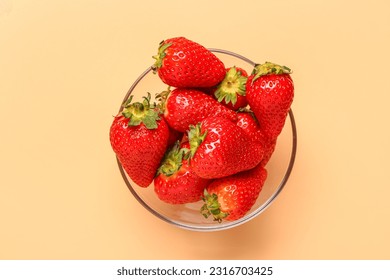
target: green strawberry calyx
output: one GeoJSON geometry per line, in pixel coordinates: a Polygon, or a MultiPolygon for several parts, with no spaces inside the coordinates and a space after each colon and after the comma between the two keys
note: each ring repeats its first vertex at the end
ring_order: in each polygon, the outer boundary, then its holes
{"type": "Polygon", "coordinates": [[[166,49],[170,47],[173,44],[171,43],[165,43],[165,41],[161,41],[159,45],[158,52],[158,54],[154,56],[151,56],[156,60],[155,62],[152,66],[153,73],[155,74],[160,67],[161,69],[163,62],[164,57],[165,59],[166,53],[166,49]]]}
{"type": "Polygon", "coordinates": [[[207,218],[212,215],[214,220],[220,223],[230,214],[225,212],[221,211],[221,206],[218,200],[218,198],[217,194],[213,193],[212,194],[208,193],[206,189],[205,188],[204,193],[202,199],[204,203],[200,210],[201,214],[206,218],[207,218]]]}
{"type": "Polygon", "coordinates": [[[162,174],[169,177],[176,173],[181,167],[185,155],[188,151],[188,149],[184,148],[180,148],[180,141],[176,141],[174,145],[165,155],[160,166],[157,171],[157,175],[162,174]]]}
{"type": "Polygon", "coordinates": [[[189,126],[188,137],[190,148],[188,155],[189,158],[192,158],[195,154],[197,150],[200,145],[204,140],[207,134],[207,132],[206,130],[203,134],[201,131],[201,123],[196,124],[198,125],[191,125],[189,126]]]}
{"type": "Polygon", "coordinates": [[[252,72],[252,75],[255,75],[252,81],[252,83],[257,79],[262,76],[273,74],[279,75],[282,74],[291,74],[292,70],[288,67],[279,65],[271,62],[266,62],[263,64],[256,64],[252,72]]]}
{"type": "Polygon", "coordinates": [[[245,86],[246,86],[247,78],[233,65],[227,72],[222,82],[218,86],[214,94],[218,101],[221,102],[223,99],[227,103],[231,102],[234,106],[237,101],[237,94],[240,95],[245,96],[246,91],[245,86]]]}
{"type": "Polygon", "coordinates": [[[161,113],[165,113],[166,111],[166,104],[168,97],[171,92],[170,87],[168,87],[167,90],[161,92],[156,94],[155,97],[158,102],[157,104],[157,108],[159,109],[161,113]]]}
{"type": "Polygon", "coordinates": [[[147,97],[143,97],[143,102],[138,102],[132,103],[132,94],[129,98],[122,106],[123,107],[122,114],[124,117],[129,119],[128,126],[137,126],[142,123],[149,129],[155,129],[158,127],[157,120],[160,120],[159,111],[155,109],[155,105],[150,103],[151,96],[149,92],[147,97]]]}

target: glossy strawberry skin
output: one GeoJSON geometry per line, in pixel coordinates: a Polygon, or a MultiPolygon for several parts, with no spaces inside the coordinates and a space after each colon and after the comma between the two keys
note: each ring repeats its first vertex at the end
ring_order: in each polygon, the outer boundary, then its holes
{"type": "MultiPolygon", "coordinates": [[[[154,180],[154,189],[159,199],[167,203],[172,204],[180,204],[191,203],[196,202],[201,200],[204,190],[207,186],[211,180],[201,178],[194,173],[191,168],[189,164],[188,160],[183,158],[181,162],[181,165],[178,170],[173,173],[174,174],[167,175],[162,172],[158,174],[154,180]]],[[[189,148],[188,142],[181,144],[181,148],[189,148]]]]}
{"type": "Polygon", "coordinates": [[[246,134],[254,141],[258,141],[262,140],[262,137],[259,123],[253,115],[253,113],[248,111],[244,111],[242,112],[238,112],[237,115],[237,120],[236,125],[243,129],[246,134]]]}
{"type": "Polygon", "coordinates": [[[255,144],[251,138],[247,136],[245,132],[233,122],[225,118],[219,117],[209,117],[200,122],[199,135],[205,135],[203,141],[198,141],[196,137],[191,137],[192,129],[189,133],[189,139],[191,146],[191,150],[193,154],[191,160],[191,166],[195,173],[202,178],[213,179],[228,176],[254,167],[262,161],[263,151],[260,145],[255,144]]]}
{"type": "Polygon", "coordinates": [[[190,89],[174,89],[169,94],[166,101],[165,100],[164,116],[170,127],[181,132],[186,132],[189,128],[190,125],[194,125],[200,122],[207,117],[212,116],[217,116],[224,117],[230,120],[237,120],[237,113],[227,108],[210,96],[198,90],[190,89]]]}
{"type": "Polygon", "coordinates": [[[271,139],[276,139],[283,129],[287,115],[294,98],[294,85],[290,75],[288,74],[270,74],[262,76],[254,80],[255,76],[253,73],[248,79],[246,87],[246,96],[250,107],[256,116],[264,133],[271,139]]]}
{"type": "Polygon", "coordinates": [[[245,112],[238,112],[237,115],[238,119],[236,124],[243,129],[245,133],[259,145],[264,152],[263,158],[260,164],[265,167],[272,155],[275,149],[276,145],[277,139],[271,139],[265,135],[263,131],[261,130],[258,122],[251,112],[243,111],[245,112]]]}
{"type": "MultiPolygon", "coordinates": [[[[267,178],[267,171],[264,167],[259,165],[253,169],[215,180],[206,188],[208,195],[215,195],[219,205],[218,214],[214,215],[208,211],[215,212],[211,209],[208,209],[207,206],[201,209],[206,211],[204,216],[213,215],[215,220],[219,222],[223,220],[233,221],[244,217],[250,210],[256,202],[257,199],[267,178]]],[[[207,203],[207,197],[206,199],[206,205],[207,203]]]]}
{"type": "Polygon", "coordinates": [[[157,121],[158,128],[154,129],[149,129],[142,123],[136,126],[128,126],[129,119],[121,115],[115,117],[110,129],[110,143],[119,161],[126,172],[134,183],[141,187],[147,187],[152,183],[161,160],[163,157],[167,146],[169,134],[169,130],[168,126],[163,118],[157,121]]]}
{"type": "Polygon", "coordinates": [[[271,158],[275,150],[276,145],[277,143],[277,139],[268,139],[268,141],[265,140],[264,143],[264,155],[262,160],[260,164],[262,166],[266,166],[271,158]]]}
{"type": "Polygon", "coordinates": [[[167,39],[160,43],[159,53],[156,57],[156,62],[153,68],[158,74],[161,80],[166,84],[171,86],[184,88],[195,87],[210,87],[216,85],[224,78],[225,72],[225,68],[223,62],[210,51],[203,46],[197,43],[182,37],[173,38],[167,39]]]}

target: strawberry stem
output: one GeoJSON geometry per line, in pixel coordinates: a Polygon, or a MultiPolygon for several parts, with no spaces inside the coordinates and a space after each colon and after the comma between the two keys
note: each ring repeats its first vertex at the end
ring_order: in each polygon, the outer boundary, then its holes
{"type": "Polygon", "coordinates": [[[158,110],[159,108],[160,114],[161,112],[163,115],[166,110],[166,102],[170,93],[171,93],[170,87],[168,87],[168,89],[159,93],[158,92],[155,96],[155,99],[158,101],[157,106],[158,110]]]}
{"type": "Polygon", "coordinates": [[[218,197],[215,193],[211,194],[208,193],[206,189],[204,191],[204,195],[201,199],[206,203],[201,207],[200,211],[202,215],[206,218],[207,218],[212,215],[214,219],[214,221],[221,223],[223,219],[225,219],[229,214],[225,212],[224,212],[220,209],[221,207],[220,203],[218,201],[218,197]]]}
{"type": "Polygon", "coordinates": [[[245,96],[246,91],[245,87],[247,79],[240,71],[237,71],[237,68],[233,65],[226,74],[224,79],[219,85],[216,90],[214,94],[218,101],[220,102],[224,99],[227,104],[231,102],[234,106],[237,101],[237,94],[245,96]]]}
{"type": "Polygon", "coordinates": [[[171,46],[173,44],[171,43],[166,43],[163,41],[161,41],[158,50],[158,54],[154,56],[151,56],[156,60],[155,62],[152,66],[153,73],[156,74],[157,70],[161,67],[162,67],[163,59],[165,58],[166,54],[165,52],[167,48],[171,46]]]}
{"type": "Polygon", "coordinates": [[[158,127],[157,120],[160,120],[159,113],[155,108],[155,106],[150,103],[151,96],[149,92],[147,97],[143,97],[144,99],[142,103],[140,102],[131,103],[132,99],[131,95],[128,100],[123,104],[124,110],[123,108],[122,114],[124,117],[129,119],[128,126],[137,126],[142,123],[149,129],[155,129],[158,127]]]}
{"type": "Polygon", "coordinates": [[[279,75],[282,74],[291,74],[292,70],[288,67],[279,65],[271,62],[266,62],[263,64],[256,64],[252,72],[252,75],[255,75],[252,81],[252,83],[257,79],[262,76],[273,74],[279,75]]]}
{"type": "Polygon", "coordinates": [[[198,125],[190,125],[188,133],[188,138],[190,145],[189,157],[192,158],[195,154],[199,146],[204,140],[207,134],[207,131],[205,131],[202,135],[201,130],[201,123],[196,124],[198,125]]]}
{"type": "Polygon", "coordinates": [[[167,176],[170,176],[174,174],[181,168],[182,164],[183,157],[186,151],[186,149],[184,148],[180,148],[180,141],[176,141],[174,145],[166,154],[157,172],[157,174],[163,174],[167,176]]]}

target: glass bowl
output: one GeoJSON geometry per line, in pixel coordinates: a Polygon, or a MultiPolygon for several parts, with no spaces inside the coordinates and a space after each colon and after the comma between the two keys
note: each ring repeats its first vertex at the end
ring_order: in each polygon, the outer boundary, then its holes
{"type": "MultiPolygon", "coordinates": [[[[126,173],[118,160],[117,161],[121,174],[128,188],[138,202],[148,211],[160,219],[172,225],[189,230],[198,231],[211,231],[224,230],[241,225],[258,216],[272,203],[284,188],[291,173],[294,164],[297,146],[297,134],[295,122],[292,110],[290,109],[284,128],[278,138],[274,153],[266,166],[268,172],[268,176],[256,203],[248,213],[241,219],[234,221],[223,221],[219,223],[215,221],[210,217],[207,219],[200,214],[200,209],[203,204],[203,201],[181,205],[173,205],[160,201],[155,193],[153,184],[146,188],[139,187],[132,181],[126,173]]],[[[122,103],[128,99],[130,95],[133,95],[133,101],[142,101],[142,97],[149,92],[153,98],[155,94],[167,89],[169,87],[161,81],[156,73],[154,75],[150,66],[140,75],[132,85],[125,96],[122,103]]],[[[223,61],[226,67],[236,66],[246,70],[249,75],[252,72],[255,62],[238,54],[225,50],[210,48],[213,53],[223,61]]]]}

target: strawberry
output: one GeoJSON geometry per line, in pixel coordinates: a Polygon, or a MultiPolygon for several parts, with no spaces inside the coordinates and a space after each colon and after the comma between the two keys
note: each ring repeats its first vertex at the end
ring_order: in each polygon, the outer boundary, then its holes
{"type": "Polygon", "coordinates": [[[262,161],[263,151],[260,145],[256,145],[250,137],[239,127],[234,122],[222,117],[208,117],[195,126],[191,126],[188,135],[190,144],[191,166],[195,173],[200,177],[210,179],[219,178],[231,175],[235,173],[253,168],[262,161]]]}
{"type": "Polygon", "coordinates": [[[154,181],[155,192],[160,200],[172,204],[182,204],[195,202],[201,200],[204,190],[209,183],[209,180],[201,178],[192,171],[190,167],[187,159],[184,158],[189,149],[189,143],[187,142],[180,144],[178,140],[164,158],[161,165],[158,170],[157,175],[154,181]]]}
{"type": "Polygon", "coordinates": [[[163,157],[167,146],[169,134],[169,129],[167,124],[164,119],[160,117],[158,112],[150,102],[150,94],[141,102],[131,103],[132,95],[123,105],[123,111],[115,117],[110,128],[110,140],[112,148],[116,154],[119,161],[130,178],[138,185],[142,187],[147,187],[152,183],[161,160],[163,157]]]}
{"type": "Polygon", "coordinates": [[[160,107],[163,112],[165,120],[168,122],[169,126],[178,131],[185,132],[188,130],[190,125],[195,125],[207,117],[212,116],[220,116],[232,120],[236,120],[237,116],[235,112],[227,108],[210,96],[198,90],[192,89],[182,89],[177,88],[171,91],[169,90],[163,92],[158,95],[160,99],[160,107]]]}
{"type": "Polygon", "coordinates": [[[277,139],[275,139],[269,140],[269,138],[267,142],[263,141],[265,142],[264,149],[264,155],[262,160],[260,164],[262,166],[266,166],[272,155],[275,149],[277,141],[277,139]]]}
{"type": "Polygon", "coordinates": [[[236,111],[241,108],[246,107],[248,103],[245,96],[246,94],[246,83],[248,75],[244,69],[234,66],[227,69],[225,77],[215,90],[214,95],[217,100],[229,108],[236,111]]]}
{"type": "Polygon", "coordinates": [[[222,222],[222,220],[234,221],[239,219],[246,215],[255,203],[261,191],[267,176],[267,171],[264,167],[259,165],[253,169],[226,177],[214,180],[205,190],[203,200],[205,203],[201,208],[201,212],[207,219],[211,214],[215,221],[222,222]]]}
{"type": "Polygon", "coordinates": [[[256,65],[252,73],[248,78],[246,86],[246,96],[250,107],[256,116],[265,135],[266,135],[271,139],[276,139],[282,130],[289,110],[294,98],[294,85],[290,75],[291,71],[288,67],[278,65],[270,62],[256,65]]]}
{"type": "Polygon", "coordinates": [[[197,43],[182,37],[177,37],[165,40],[160,43],[157,55],[152,57],[156,60],[152,68],[154,73],[158,73],[161,80],[168,85],[176,87],[188,88],[189,87],[212,87],[222,81],[225,75],[225,67],[222,61],[218,58],[210,51],[203,46],[197,43]]]}
{"type": "Polygon", "coordinates": [[[261,149],[263,149],[264,153],[263,158],[260,164],[264,166],[267,164],[273,153],[276,145],[276,139],[271,139],[266,136],[260,128],[259,124],[257,120],[252,111],[245,109],[247,110],[240,110],[237,114],[238,119],[236,124],[243,129],[250,138],[253,139],[256,144],[260,145],[261,149]]]}
{"type": "Polygon", "coordinates": [[[261,133],[260,126],[257,120],[252,111],[245,109],[246,110],[241,110],[237,112],[237,120],[236,125],[243,129],[246,134],[252,139],[256,141],[260,141],[263,139],[261,133]]]}

